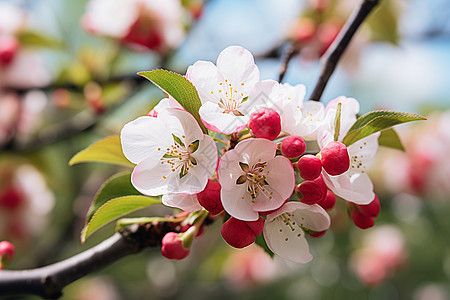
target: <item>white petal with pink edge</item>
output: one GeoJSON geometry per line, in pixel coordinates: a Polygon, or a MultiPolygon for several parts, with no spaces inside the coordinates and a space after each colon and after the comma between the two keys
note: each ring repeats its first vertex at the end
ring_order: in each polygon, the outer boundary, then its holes
{"type": "Polygon", "coordinates": [[[162,203],[167,206],[178,208],[189,212],[194,212],[202,209],[202,207],[199,203],[196,195],[180,194],[170,194],[168,195],[163,195],[162,198],[162,203]]]}
{"type": "Polygon", "coordinates": [[[263,233],[268,246],[274,253],[283,258],[298,263],[306,263],[312,260],[312,256],[310,253],[308,243],[305,237],[305,233],[302,227],[316,231],[322,231],[328,229],[330,225],[330,218],[323,208],[317,205],[308,205],[298,202],[288,202],[275,212],[268,215],[265,222],[263,233]]]}

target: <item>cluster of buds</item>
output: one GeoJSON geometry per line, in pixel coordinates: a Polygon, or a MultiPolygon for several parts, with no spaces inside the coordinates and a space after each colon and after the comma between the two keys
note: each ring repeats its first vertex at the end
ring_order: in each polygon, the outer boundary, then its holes
{"type": "MultiPolygon", "coordinates": [[[[347,147],[342,140],[356,119],[360,106],[354,98],[339,97],[325,106],[317,101],[304,101],[305,87],[301,85],[280,84],[272,80],[260,80],[259,71],[250,52],[241,47],[231,46],[222,51],[215,64],[200,60],[188,68],[186,77],[196,89],[202,102],[199,112],[201,124],[171,96],[162,100],[148,115],[140,117],[124,126],[121,135],[123,153],[135,166],[132,176],[132,184],[141,193],[152,196],[162,195],[162,201],[165,205],[178,208],[197,216],[207,214],[226,217],[221,232],[224,239],[233,247],[242,248],[252,244],[257,237],[262,237],[272,252],[293,262],[306,263],[312,259],[306,236],[320,237],[329,229],[331,222],[327,210],[333,209],[337,195],[373,219],[374,211],[359,207],[370,206],[375,196],[372,183],[365,172],[367,164],[373,157],[378,145],[378,135],[374,134],[362,139],[347,147]],[[216,142],[222,147],[219,152],[216,142]]],[[[203,222],[190,222],[187,230],[168,234],[164,237],[162,251],[165,257],[179,259],[187,256],[193,239],[198,233],[203,222]]]]}

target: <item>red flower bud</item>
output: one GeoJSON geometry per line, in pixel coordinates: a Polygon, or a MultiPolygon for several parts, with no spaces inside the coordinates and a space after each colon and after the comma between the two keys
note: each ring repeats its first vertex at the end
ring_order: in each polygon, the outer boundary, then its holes
{"type": "Polygon", "coordinates": [[[322,170],[322,165],[321,161],[317,156],[311,155],[303,155],[299,160],[297,164],[297,168],[299,169],[301,177],[307,180],[313,180],[319,177],[320,174],[322,170]]]}
{"type": "Polygon", "coordinates": [[[310,231],[309,234],[311,237],[318,238],[324,235],[327,231],[328,230],[324,230],[322,231],[316,232],[310,231]]]}
{"type": "Polygon", "coordinates": [[[15,37],[3,36],[4,37],[0,37],[0,65],[6,66],[10,64],[13,60],[19,48],[19,42],[15,37]]]}
{"type": "Polygon", "coordinates": [[[304,140],[301,137],[297,136],[289,136],[283,140],[281,144],[281,151],[284,156],[288,158],[294,158],[298,157],[304,153],[306,149],[306,144],[304,140]]]}
{"type": "Polygon", "coordinates": [[[15,210],[19,208],[24,202],[24,196],[22,192],[16,188],[12,186],[9,186],[2,191],[0,195],[0,207],[3,207],[8,210],[15,210]]]}
{"type": "Polygon", "coordinates": [[[334,206],[336,202],[336,196],[329,190],[327,190],[327,193],[325,198],[318,202],[318,203],[323,209],[327,210],[331,210],[334,206]]]}
{"type": "Polygon", "coordinates": [[[3,262],[5,262],[9,261],[13,259],[15,253],[15,249],[14,245],[7,241],[4,241],[0,242],[0,271],[3,267],[3,262]]]}
{"type": "Polygon", "coordinates": [[[300,201],[307,204],[312,205],[317,203],[325,198],[327,194],[327,188],[321,176],[316,179],[312,181],[306,181],[300,184],[300,186],[296,190],[301,193],[300,197],[300,201]]]}
{"type": "Polygon", "coordinates": [[[188,256],[189,252],[190,254],[190,249],[185,249],[183,246],[183,242],[179,235],[180,234],[178,234],[174,232],[169,232],[163,237],[162,242],[161,252],[163,256],[169,259],[174,259],[179,260],[183,259],[188,256]]]}
{"type": "Polygon", "coordinates": [[[236,248],[243,248],[251,244],[255,241],[256,236],[259,236],[262,232],[264,224],[264,220],[260,217],[257,221],[244,221],[231,217],[223,225],[221,231],[222,236],[227,243],[236,248]]]}
{"type": "Polygon", "coordinates": [[[374,218],[378,216],[380,212],[380,203],[378,198],[375,194],[375,197],[373,201],[367,205],[357,205],[357,207],[362,214],[366,216],[374,218]]]}
{"type": "Polygon", "coordinates": [[[278,136],[281,131],[281,119],[279,115],[275,110],[268,108],[261,108],[256,111],[250,116],[250,120],[248,124],[254,135],[259,138],[265,138],[270,140],[274,140],[278,136]]]}
{"type": "Polygon", "coordinates": [[[333,141],[327,144],[321,151],[321,159],[322,165],[326,172],[332,176],[339,175],[345,172],[349,169],[350,164],[350,160],[346,145],[339,142],[333,141]]]}
{"type": "Polygon", "coordinates": [[[374,226],[374,218],[370,217],[367,216],[361,213],[358,209],[353,209],[350,215],[350,216],[352,220],[356,226],[362,229],[366,229],[374,226]]]}
{"type": "Polygon", "coordinates": [[[220,195],[221,185],[217,182],[209,179],[207,184],[204,190],[197,194],[197,198],[200,204],[207,210],[214,215],[220,214],[224,209],[221,200],[220,195]]]}

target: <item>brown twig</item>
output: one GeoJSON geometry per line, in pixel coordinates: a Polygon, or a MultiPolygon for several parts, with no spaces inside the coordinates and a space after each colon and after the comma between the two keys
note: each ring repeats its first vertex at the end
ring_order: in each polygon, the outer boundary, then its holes
{"type": "Polygon", "coordinates": [[[292,42],[287,49],[282,58],[282,59],[279,76],[278,81],[279,82],[281,83],[287,71],[288,66],[291,59],[299,53],[300,49],[294,42],[292,42]]]}
{"type": "Polygon", "coordinates": [[[163,237],[167,232],[174,231],[179,224],[175,222],[156,222],[138,225],[136,224],[118,232],[111,237],[92,248],[65,260],[48,266],[29,270],[4,270],[0,271],[0,296],[11,295],[20,295],[24,294],[35,295],[48,299],[55,299],[61,297],[63,288],[74,281],[88,274],[99,270],[113,263],[126,256],[137,253],[146,248],[159,246],[163,237]]]}
{"type": "Polygon", "coordinates": [[[380,0],[363,0],[359,6],[354,10],[336,38],[321,59],[321,70],[319,78],[311,95],[310,100],[320,101],[323,92],[341,57],[351,40],[353,36],[362,23],[370,13],[378,4],[380,0]]]}

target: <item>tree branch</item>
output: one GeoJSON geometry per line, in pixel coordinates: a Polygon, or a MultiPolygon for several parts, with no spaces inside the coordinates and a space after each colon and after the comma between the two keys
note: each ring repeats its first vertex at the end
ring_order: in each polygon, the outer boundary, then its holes
{"type": "Polygon", "coordinates": [[[282,58],[282,62],[281,64],[279,76],[278,81],[279,82],[281,83],[286,73],[290,60],[299,53],[300,49],[294,42],[292,42],[284,54],[282,58]]]}
{"type": "Polygon", "coordinates": [[[137,253],[146,248],[159,246],[164,235],[168,232],[175,231],[175,227],[180,224],[176,222],[154,222],[138,225],[136,224],[120,231],[108,239],[88,250],[60,262],[44,267],[28,270],[4,270],[0,271],[0,296],[30,294],[49,299],[55,299],[61,296],[63,288],[74,281],[88,274],[99,270],[128,255],[137,253]]]}
{"type": "Polygon", "coordinates": [[[349,18],[334,41],[330,46],[324,55],[321,60],[321,70],[319,78],[313,91],[310,97],[310,100],[320,101],[323,92],[328,82],[336,67],[338,62],[351,40],[357,30],[365,19],[378,4],[380,0],[363,0],[359,6],[354,10],[349,18]]]}

